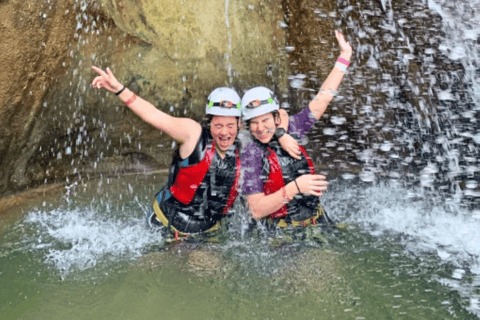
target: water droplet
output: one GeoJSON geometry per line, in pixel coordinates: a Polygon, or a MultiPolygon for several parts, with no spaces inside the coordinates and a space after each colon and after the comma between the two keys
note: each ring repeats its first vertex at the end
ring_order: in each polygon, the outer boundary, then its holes
{"type": "Polygon", "coordinates": [[[323,134],[328,135],[335,135],[336,133],[336,129],[334,128],[324,128],[323,130],[323,134]]]}
{"type": "Polygon", "coordinates": [[[305,82],[306,81],[304,81],[300,79],[295,79],[290,82],[291,87],[298,89],[298,88],[302,88],[305,82]]]}
{"type": "Polygon", "coordinates": [[[346,118],[345,117],[337,116],[332,116],[330,120],[332,123],[336,125],[340,125],[346,122],[346,118]]]}

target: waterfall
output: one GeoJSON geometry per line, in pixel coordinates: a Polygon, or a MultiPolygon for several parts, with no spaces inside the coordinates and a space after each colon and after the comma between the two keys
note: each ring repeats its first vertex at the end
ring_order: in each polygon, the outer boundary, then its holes
{"type": "Polygon", "coordinates": [[[228,50],[226,54],[225,53],[225,58],[227,65],[227,74],[229,78],[229,85],[232,85],[232,67],[230,59],[230,57],[232,53],[232,39],[230,31],[229,17],[228,14],[229,4],[229,0],[225,0],[225,11],[224,15],[225,17],[225,22],[227,30],[228,44],[227,48],[228,50]]]}

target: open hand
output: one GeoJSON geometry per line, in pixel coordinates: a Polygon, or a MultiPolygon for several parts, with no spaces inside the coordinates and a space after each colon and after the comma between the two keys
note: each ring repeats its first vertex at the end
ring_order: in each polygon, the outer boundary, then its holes
{"type": "Polygon", "coordinates": [[[322,175],[317,175],[307,174],[301,176],[296,179],[297,184],[301,193],[303,194],[307,194],[315,196],[319,196],[319,197],[323,195],[322,191],[327,190],[328,183],[325,179],[327,178],[322,175]]]}
{"type": "Polygon", "coordinates": [[[347,59],[349,62],[352,55],[352,48],[349,42],[346,41],[343,34],[340,31],[336,30],[335,31],[335,35],[339,44],[340,50],[340,52],[343,58],[347,59]]]}
{"type": "Polygon", "coordinates": [[[115,93],[122,89],[123,87],[116,79],[110,69],[107,67],[106,71],[104,71],[98,67],[92,66],[92,69],[98,73],[99,75],[93,80],[92,85],[95,88],[105,88],[110,91],[115,93]]]}

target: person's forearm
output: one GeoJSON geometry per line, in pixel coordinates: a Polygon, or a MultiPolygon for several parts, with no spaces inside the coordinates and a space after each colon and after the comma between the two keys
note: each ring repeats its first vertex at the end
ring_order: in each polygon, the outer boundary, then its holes
{"type": "MultiPolygon", "coordinates": [[[[317,96],[325,94],[332,98],[333,98],[333,96],[332,92],[337,90],[345,74],[341,69],[335,66],[327,78],[322,85],[319,92],[317,96]]],[[[350,61],[350,55],[346,54],[342,54],[338,57],[344,59],[348,61],[350,61]]]]}
{"type": "Polygon", "coordinates": [[[279,109],[278,112],[279,110],[280,121],[281,121],[278,127],[281,128],[283,128],[287,133],[288,131],[289,122],[288,113],[283,109],[279,109]]]}
{"type": "MultiPolygon", "coordinates": [[[[159,117],[165,117],[165,121],[171,121],[171,116],[157,109],[157,108],[147,101],[136,95],[136,98],[130,103],[127,106],[143,120],[148,123],[153,124],[151,125],[157,126],[157,121],[159,117]]],[[[125,103],[134,97],[134,93],[127,88],[118,96],[125,103]]],[[[163,131],[161,127],[159,129],[163,131]]]]}
{"type": "MultiPolygon", "coordinates": [[[[310,102],[309,107],[311,111],[317,120],[321,117],[325,111],[328,105],[332,100],[342,81],[345,74],[341,69],[335,66],[326,79],[322,85],[316,97],[310,102]]],[[[341,54],[339,57],[344,59],[348,61],[350,60],[350,54],[341,54]]]]}
{"type": "Polygon", "coordinates": [[[128,107],[142,119],[168,135],[180,144],[186,143],[190,139],[197,139],[200,133],[201,129],[200,125],[192,119],[186,118],[177,118],[159,110],[149,102],[139,97],[134,95],[135,94],[126,88],[119,96],[122,101],[126,103],[128,107]]]}
{"type": "MultiPolygon", "coordinates": [[[[254,195],[247,197],[247,198],[253,218],[257,220],[264,218],[278,210],[286,204],[287,200],[284,196],[283,188],[276,192],[268,195],[263,194],[259,196],[254,195]]],[[[292,199],[298,192],[294,182],[291,182],[285,186],[285,193],[288,198],[292,199]]]]}

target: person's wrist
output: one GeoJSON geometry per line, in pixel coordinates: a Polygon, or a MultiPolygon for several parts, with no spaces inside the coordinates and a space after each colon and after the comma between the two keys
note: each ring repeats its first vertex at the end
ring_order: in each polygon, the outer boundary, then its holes
{"type": "Polygon", "coordinates": [[[295,185],[294,181],[291,181],[291,182],[287,184],[285,188],[286,188],[288,195],[293,199],[298,193],[297,189],[295,185]]]}
{"type": "Polygon", "coordinates": [[[295,179],[294,181],[296,190],[298,194],[302,194],[301,193],[297,180],[295,179]]]}
{"type": "Polygon", "coordinates": [[[125,102],[132,97],[132,93],[128,88],[124,88],[126,89],[122,91],[124,92],[122,92],[117,96],[124,102],[125,102]]]}
{"type": "Polygon", "coordinates": [[[115,89],[115,95],[118,96],[126,89],[126,87],[122,85],[118,86],[116,86],[115,89]],[[120,89],[117,88],[120,87],[120,89]]]}
{"type": "Polygon", "coordinates": [[[344,59],[350,62],[351,60],[352,53],[350,52],[351,53],[345,52],[343,52],[339,55],[339,59],[340,58],[344,59]]]}
{"type": "Polygon", "coordinates": [[[284,128],[280,127],[275,130],[274,135],[277,139],[277,140],[281,138],[281,137],[285,135],[286,131],[284,128]]]}

